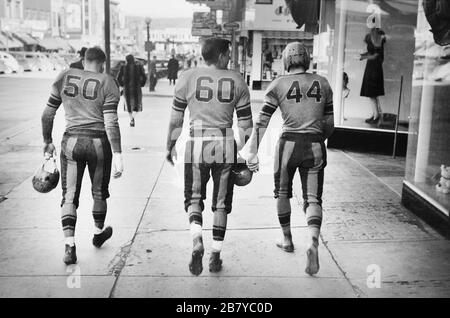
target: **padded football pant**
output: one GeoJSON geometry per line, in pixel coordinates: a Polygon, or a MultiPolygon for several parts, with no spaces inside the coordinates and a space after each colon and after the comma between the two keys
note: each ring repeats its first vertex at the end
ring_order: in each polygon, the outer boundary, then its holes
{"type": "Polygon", "coordinates": [[[77,209],[79,205],[79,199],[84,171],[87,164],[92,186],[91,191],[94,203],[92,211],[95,225],[98,229],[103,229],[107,210],[107,205],[106,200],[109,196],[108,190],[111,172],[112,156],[111,148],[105,132],[87,131],[79,131],[75,133],[65,133],[61,145],[61,173],[63,196],[61,205],[62,209],[62,225],[65,238],[74,236],[77,217],[77,209]]]}
{"type": "Polygon", "coordinates": [[[192,138],[186,142],[185,161],[185,209],[189,216],[189,222],[202,226],[202,213],[204,209],[204,201],[206,198],[207,183],[212,175],[213,181],[212,211],[221,213],[215,213],[213,229],[213,239],[217,241],[223,241],[226,230],[226,214],[231,214],[234,184],[232,169],[236,159],[236,144],[234,139],[209,140],[205,140],[201,138],[192,138]],[[224,214],[221,218],[218,214],[224,214]]]}
{"type": "Polygon", "coordinates": [[[322,198],[324,178],[324,169],[327,163],[326,158],[326,149],[321,136],[289,133],[283,133],[277,145],[274,171],[275,187],[274,194],[278,201],[277,205],[279,221],[283,229],[290,229],[290,222],[291,210],[289,200],[292,196],[292,185],[295,172],[299,170],[302,187],[303,199],[303,208],[306,215],[308,226],[320,230],[322,219],[322,198]]]}

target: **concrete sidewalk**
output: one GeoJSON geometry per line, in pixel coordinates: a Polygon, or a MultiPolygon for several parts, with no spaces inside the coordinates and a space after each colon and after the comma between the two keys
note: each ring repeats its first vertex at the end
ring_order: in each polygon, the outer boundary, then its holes
{"type": "MultiPolygon", "coordinates": [[[[95,249],[91,243],[93,226],[88,176],[84,180],[76,234],[78,264],[67,268],[62,261],[64,246],[60,222],[60,188],[45,196],[33,191],[30,177],[9,192],[6,200],[0,203],[0,297],[281,297],[450,297],[450,245],[448,241],[401,206],[398,187],[401,164],[388,158],[330,150],[325,179],[323,228],[319,251],[321,268],[317,276],[311,277],[304,273],[307,226],[301,207],[301,194],[298,176],[295,180],[295,197],[292,201],[293,213],[292,218],[295,252],[291,254],[284,253],[275,246],[275,241],[281,236],[272,193],[271,156],[260,159],[264,167],[248,187],[236,188],[233,212],[230,216],[223,252],[224,269],[220,274],[209,274],[207,265],[212,241],[212,215],[209,211],[211,195],[210,185],[204,215],[204,237],[206,249],[203,274],[193,277],[188,270],[191,248],[188,220],[183,208],[182,163],[173,168],[164,162],[165,136],[171,108],[167,98],[153,97],[144,98],[144,112],[137,117],[135,128],[130,128],[127,113],[120,113],[120,120],[124,149],[125,173],[121,179],[112,180],[107,223],[114,227],[114,236],[100,249],[95,249]]],[[[10,147],[40,147],[39,128],[9,139],[10,147]]],[[[55,143],[59,145],[63,124],[62,117],[57,117],[55,143]]],[[[270,154],[271,142],[268,138],[261,151],[270,154]]],[[[279,126],[280,118],[278,111],[272,120],[271,127],[279,126]]],[[[38,158],[26,164],[38,167],[38,158]]],[[[22,160],[19,152],[15,160],[22,160]]]]}

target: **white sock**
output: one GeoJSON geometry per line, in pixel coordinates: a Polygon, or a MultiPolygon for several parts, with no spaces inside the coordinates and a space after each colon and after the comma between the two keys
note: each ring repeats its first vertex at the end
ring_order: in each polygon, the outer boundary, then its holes
{"type": "Polygon", "coordinates": [[[203,236],[202,235],[202,227],[198,224],[194,223],[191,223],[190,226],[190,231],[192,239],[203,236]]]}
{"type": "Polygon", "coordinates": [[[94,235],[98,235],[102,233],[103,231],[103,229],[97,228],[95,225],[94,227],[94,235]]]}
{"type": "Polygon", "coordinates": [[[66,237],[65,240],[65,244],[71,246],[71,247],[75,245],[75,241],[74,237],[66,237]]]}
{"type": "Polygon", "coordinates": [[[214,252],[218,252],[220,253],[222,249],[223,245],[223,241],[219,241],[213,240],[212,247],[212,251],[214,252]]]}

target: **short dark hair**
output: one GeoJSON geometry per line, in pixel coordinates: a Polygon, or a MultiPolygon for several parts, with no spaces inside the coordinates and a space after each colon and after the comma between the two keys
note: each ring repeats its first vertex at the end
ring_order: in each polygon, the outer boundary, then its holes
{"type": "Polygon", "coordinates": [[[95,61],[101,64],[102,62],[103,64],[106,60],[106,55],[103,50],[99,47],[95,46],[97,47],[94,47],[87,49],[85,56],[85,59],[90,62],[95,61]]]}
{"type": "Polygon", "coordinates": [[[220,38],[210,38],[205,40],[202,46],[202,51],[201,51],[204,61],[209,64],[213,64],[217,63],[220,54],[225,54],[229,49],[231,42],[228,40],[220,38]]]}
{"type": "Polygon", "coordinates": [[[133,55],[131,54],[130,54],[126,56],[126,60],[128,64],[130,64],[134,63],[135,60],[133,55]]]}
{"type": "Polygon", "coordinates": [[[81,51],[78,51],[79,55],[84,58],[85,56],[86,50],[87,52],[87,47],[83,47],[79,50],[81,51]]]}

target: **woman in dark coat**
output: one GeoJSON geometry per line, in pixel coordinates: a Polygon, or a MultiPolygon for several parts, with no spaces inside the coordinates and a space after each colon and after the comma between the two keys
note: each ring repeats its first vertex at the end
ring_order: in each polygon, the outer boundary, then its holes
{"type": "Polygon", "coordinates": [[[366,123],[377,123],[382,113],[382,112],[379,100],[379,96],[383,96],[385,94],[384,89],[384,78],[382,64],[384,60],[384,45],[386,41],[385,32],[378,28],[372,28],[370,32],[366,35],[364,40],[367,45],[367,53],[362,54],[360,60],[367,59],[367,62],[363,78],[360,95],[366,97],[370,98],[372,109],[372,117],[366,119],[366,123]]]}
{"type": "Polygon", "coordinates": [[[142,105],[142,92],[141,87],[145,86],[146,80],[146,76],[145,71],[143,67],[140,63],[136,63],[133,55],[128,55],[126,58],[127,64],[121,67],[117,78],[120,85],[124,88],[123,92],[126,101],[125,105],[130,117],[130,126],[133,127],[135,126],[135,117],[137,112],[141,112],[143,108],[142,105]]]}
{"type": "Polygon", "coordinates": [[[176,60],[173,54],[172,56],[168,63],[168,73],[169,85],[171,85],[173,80],[173,84],[175,85],[179,69],[179,63],[177,59],[176,60]]]}

